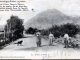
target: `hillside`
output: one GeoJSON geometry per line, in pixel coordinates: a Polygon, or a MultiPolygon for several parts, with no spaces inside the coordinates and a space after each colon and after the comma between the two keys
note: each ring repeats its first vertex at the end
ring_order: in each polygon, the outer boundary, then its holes
{"type": "Polygon", "coordinates": [[[40,13],[34,17],[30,19],[30,20],[25,23],[25,27],[26,29],[30,27],[42,29],[50,28],[52,25],[59,25],[64,24],[68,22],[69,23],[79,24],[80,26],[79,22],[80,24],[80,19],[79,21],[80,17],[78,16],[74,17],[68,16],[65,14],[61,12],[56,9],[50,9],[52,10],[47,10],[40,13]]]}

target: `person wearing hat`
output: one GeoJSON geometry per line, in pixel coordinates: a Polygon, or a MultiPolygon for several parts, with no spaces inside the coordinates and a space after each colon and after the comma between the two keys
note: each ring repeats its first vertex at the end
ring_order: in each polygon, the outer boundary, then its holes
{"type": "Polygon", "coordinates": [[[53,43],[53,40],[54,36],[50,31],[49,38],[49,45],[50,47],[53,43]]]}
{"type": "Polygon", "coordinates": [[[41,45],[41,35],[39,31],[36,33],[36,41],[37,47],[40,47],[41,45]]]}

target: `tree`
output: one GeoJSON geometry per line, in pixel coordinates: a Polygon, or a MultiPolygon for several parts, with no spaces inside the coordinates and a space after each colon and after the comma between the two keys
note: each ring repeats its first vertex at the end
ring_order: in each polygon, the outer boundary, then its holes
{"type": "Polygon", "coordinates": [[[29,27],[26,31],[27,34],[35,34],[38,30],[39,29],[35,28],[29,27]]]}
{"type": "Polygon", "coordinates": [[[50,32],[54,34],[55,38],[56,37],[64,36],[65,33],[69,34],[69,36],[73,37],[77,34],[80,33],[80,26],[76,25],[72,23],[66,23],[68,24],[59,25],[55,25],[50,28],[46,30],[42,30],[41,33],[42,31],[42,35],[49,35],[50,32]]]}
{"type": "Polygon", "coordinates": [[[7,25],[5,27],[6,33],[8,34],[8,38],[11,40],[13,38],[18,39],[16,38],[21,38],[23,35],[24,26],[23,25],[23,19],[22,19],[17,16],[13,16],[13,14],[10,18],[10,19],[7,20],[7,25]]]}
{"type": "Polygon", "coordinates": [[[77,34],[78,34],[79,30],[79,28],[77,27],[78,26],[72,23],[68,23],[63,25],[60,27],[61,31],[60,29],[61,33],[66,33],[70,35],[68,36],[73,36],[77,34]]]}

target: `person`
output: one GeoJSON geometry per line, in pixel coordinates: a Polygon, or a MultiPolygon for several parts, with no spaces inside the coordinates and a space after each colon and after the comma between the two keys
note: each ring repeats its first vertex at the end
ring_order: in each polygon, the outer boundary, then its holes
{"type": "Polygon", "coordinates": [[[65,44],[64,48],[68,48],[68,44],[69,36],[70,35],[66,34],[64,36],[64,44],[65,44]]]}
{"type": "Polygon", "coordinates": [[[41,35],[39,31],[36,33],[36,39],[37,37],[36,41],[37,47],[40,47],[41,45],[41,35]]]}
{"type": "Polygon", "coordinates": [[[69,41],[68,42],[70,46],[72,43],[71,37],[69,37],[69,41]]]}
{"type": "Polygon", "coordinates": [[[50,31],[49,38],[49,45],[50,47],[53,43],[53,40],[54,36],[50,31]]]}

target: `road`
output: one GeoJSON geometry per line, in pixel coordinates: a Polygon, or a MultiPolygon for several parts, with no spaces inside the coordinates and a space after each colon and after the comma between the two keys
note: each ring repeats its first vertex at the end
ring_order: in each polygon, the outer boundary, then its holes
{"type": "MultiPolygon", "coordinates": [[[[41,47],[38,47],[36,46],[36,37],[32,35],[26,35],[25,38],[20,38],[20,39],[18,39],[17,41],[10,43],[10,45],[8,45],[1,50],[0,50],[1,52],[0,53],[1,54],[1,57],[3,55],[3,56],[6,55],[7,56],[7,53],[10,56],[20,55],[21,56],[22,55],[22,56],[25,56],[26,53],[26,56],[28,56],[28,58],[31,58],[31,57],[30,57],[31,55],[30,55],[32,53],[32,54],[38,53],[41,54],[41,53],[44,53],[44,54],[47,53],[48,54],[49,53],[49,54],[52,54],[52,56],[56,56],[55,58],[80,58],[79,55],[80,55],[80,48],[76,48],[75,50],[74,48],[68,48],[68,49],[62,47],[64,47],[64,45],[57,43],[54,42],[52,46],[49,46],[49,41],[48,40],[42,39],[42,44],[41,44],[41,47]],[[17,41],[23,40],[22,46],[17,46],[17,44],[13,44],[16,43],[17,41]],[[13,51],[17,51],[17,52],[13,52],[13,51]],[[57,54],[57,52],[59,53],[57,54]],[[6,52],[6,51],[8,51],[6,52]],[[27,53],[29,53],[27,54],[27,53]],[[12,52],[12,53],[11,52],[12,52]],[[40,52],[40,53],[39,52],[40,52]],[[9,54],[8,53],[9,53],[9,54]],[[55,55],[56,54],[56,55],[55,55]],[[29,55],[29,56],[28,55],[29,55]]],[[[35,58],[35,55],[34,56],[32,56],[32,58],[35,58]]],[[[43,56],[41,58],[43,58],[43,56]]],[[[54,57],[51,57],[54,58],[54,57]]],[[[36,57],[37,58],[37,57],[36,57]]],[[[47,57],[48,58],[48,57],[47,57]]]]}
{"type": "MultiPolygon", "coordinates": [[[[6,50],[23,50],[21,51],[30,50],[34,50],[38,49],[36,45],[36,37],[32,35],[28,36],[30,35],[27,35],[26,38],[21,38],[14,42],[10,43],[11,44],[7,46],[2,49],[3,51],[6,50]],[[17,42],[17,41],[21,41],[19,40],[23,40],[22,46],[18,46],[17,44],[13,44],[17,42]]],[[[48,45],[48,41],[47,41],[43,39],[42,40],[42,46],[47,45],[48,45]]]]}
{"type": "Polygon", "coordinates": [[[36,37],[32,35],[26,35],[26,37],[25,38],[21,38],[14,42],[13,42],[9,45],[3,48],[2,51],[6,51],[4,50],[8,51],[12,50],[11,51],[13,50],[14,51],[45,51],[56,50],[65,51],[63,50],[68,51],[66,50],[73,51],[79,51],[80,49],[78,48],[79,49],[75,48],[77,49],[69,48],[67,49],[62,47],[65,47],[61,44],[55,43],[54,42],[52,46],[49,46],[49,41],[44,39],[42,39],[42,45],[41,43],[42,46],[41,47],[37,47],[36,44],[36,37]],[[21,41],[19,40],[23,40],[22,46],[17,46],[17,44],[13,44],[17,42],[17,41],[21,41]]]}

